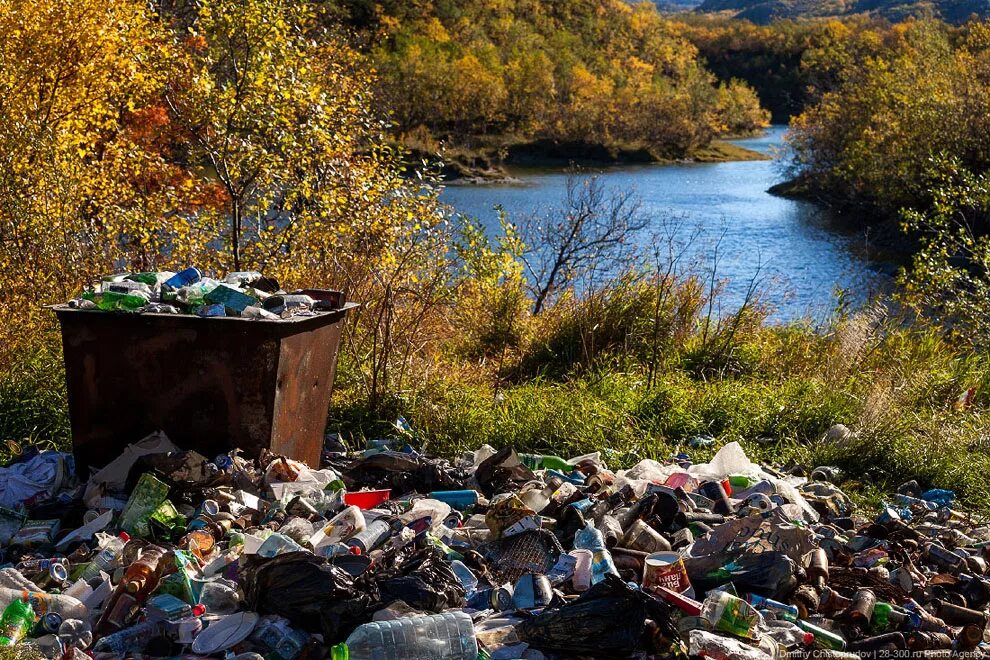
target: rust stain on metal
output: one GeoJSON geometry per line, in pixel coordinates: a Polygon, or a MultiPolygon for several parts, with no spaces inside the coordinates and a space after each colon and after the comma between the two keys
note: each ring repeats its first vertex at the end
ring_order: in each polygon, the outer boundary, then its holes
{"type": "Polygon", "coordinates": [[[62,332],[74,451],[80,466],[102,465],[118,455],[125,446],[160,428],[180,447],[194,449],[209,457],[238,446],[252,456],[265,448],[318,466],[343,322],[352,304],[336,311],[278,322],[156,314],[130,315],[76,310],[55,305],[62,332]]]}

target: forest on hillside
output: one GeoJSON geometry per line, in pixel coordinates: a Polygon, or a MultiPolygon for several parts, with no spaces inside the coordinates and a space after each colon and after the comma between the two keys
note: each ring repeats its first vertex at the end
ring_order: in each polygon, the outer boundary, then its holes
{"type": "Polygon", "coordinates": [[[646,150],[656,158],[686,158],[721,135],[749,134],[765,126],[769,118],[751,87],[734,79],[719,80],[706,67],[683,30],[648,3],[631,5],[619,0],[574,0],[552,3],[530,0],[444,2],[444,1],[386,2],[338,2],[337,10],[364,41],[379,76],[379,99],[391,110],[398,132],[418,144],[474,145],[491,143],[493,136],[507,142],[573,143],[646,150]]]}

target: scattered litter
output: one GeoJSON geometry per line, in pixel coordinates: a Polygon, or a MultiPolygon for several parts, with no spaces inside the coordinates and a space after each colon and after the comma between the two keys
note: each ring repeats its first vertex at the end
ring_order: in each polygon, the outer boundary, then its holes
{"type": "MultiPolygon", "coordinates": [[[[248,461],[237,451],[211,458],[177,447],[160,432],[134,443],[118,459],[88,475],[63,453],[26,451],[1,469],[0,531],[5,565],[0,568],[0,645],[63,659],[184,656],[236,658],[430,659],[434,660],[695,657],[761,660],[788,657],[981,657],[987,654],[990,528],[956,507],[955,492],[905,483],[873,519],[861,517],[837,484],[843,473],[833,466],[815,466],[810,480],[753,464],[738,443],[725,444],[708,463],[693,464],[686,453],[664,461],[647,460],[613,473],[597,453],[570,459],[484,447],[455,463],[416,452],[409,423],[401,419],[395,441],[374,441],[362,452],[345,453],[336,441],[327,445],[322,466],[311,466],[266,452],[248,461]]],[[[194,273],[185,272],[143,283],[156,292],[175,286],[175,296],[237,307],[245,301],[234,294],[254,280],[252,272],[225,279],[228,290],[213,294],[194,273]]],[[[301,294],[280,295],[278,307],[299,308],[301,294]]],[[[125,279],[118,294],[144,290],[125,279]]]]}

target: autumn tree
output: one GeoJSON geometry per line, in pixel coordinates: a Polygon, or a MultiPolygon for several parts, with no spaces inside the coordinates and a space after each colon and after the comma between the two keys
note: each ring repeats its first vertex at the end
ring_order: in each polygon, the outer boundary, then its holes
{"type": "Polygon", "coordinates": [[[28,328],[37,315],[41,303],[65,300],[97,276],[122,269],[149,269],[194,253],[210,239],[208,230],[195,222],[193,208],[209,202],[211,195],[170,159],[169,121],[160,101],[161,65],[168,60],[162,35],[144,3],[127,0],[13,0],[0,4],[0,140],[0,313],[20,318],[20,324],[3,324],[4,330],[16,330],[16,341],[32,336],[28,328]]]}

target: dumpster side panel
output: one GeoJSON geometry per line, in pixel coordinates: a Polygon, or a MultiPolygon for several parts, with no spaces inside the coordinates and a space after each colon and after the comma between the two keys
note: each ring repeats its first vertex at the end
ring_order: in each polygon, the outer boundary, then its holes
{"type": "Polygon", "coordinates": [[[74,449],[81,466],[101,465],[117,456],[125,446],[160,428],[180,447],[194,449],[209,457],[238,445],[251,454],[269,446],[278,360],[279,338],[263,326],[209,324],[193,319],[86,313],[60,315],[74,449]]]}
{"type": "Polygon", "coordinates": [[[282,338],[277,380],[275,386],[275,414],[272,431],[272,444],[283,448],[282,453],[299,458],[314,466],[319,465],[323,444],[327,415],[335,373],[338,349],[343,325],[342,316],[337,322],[282,338]]]}

